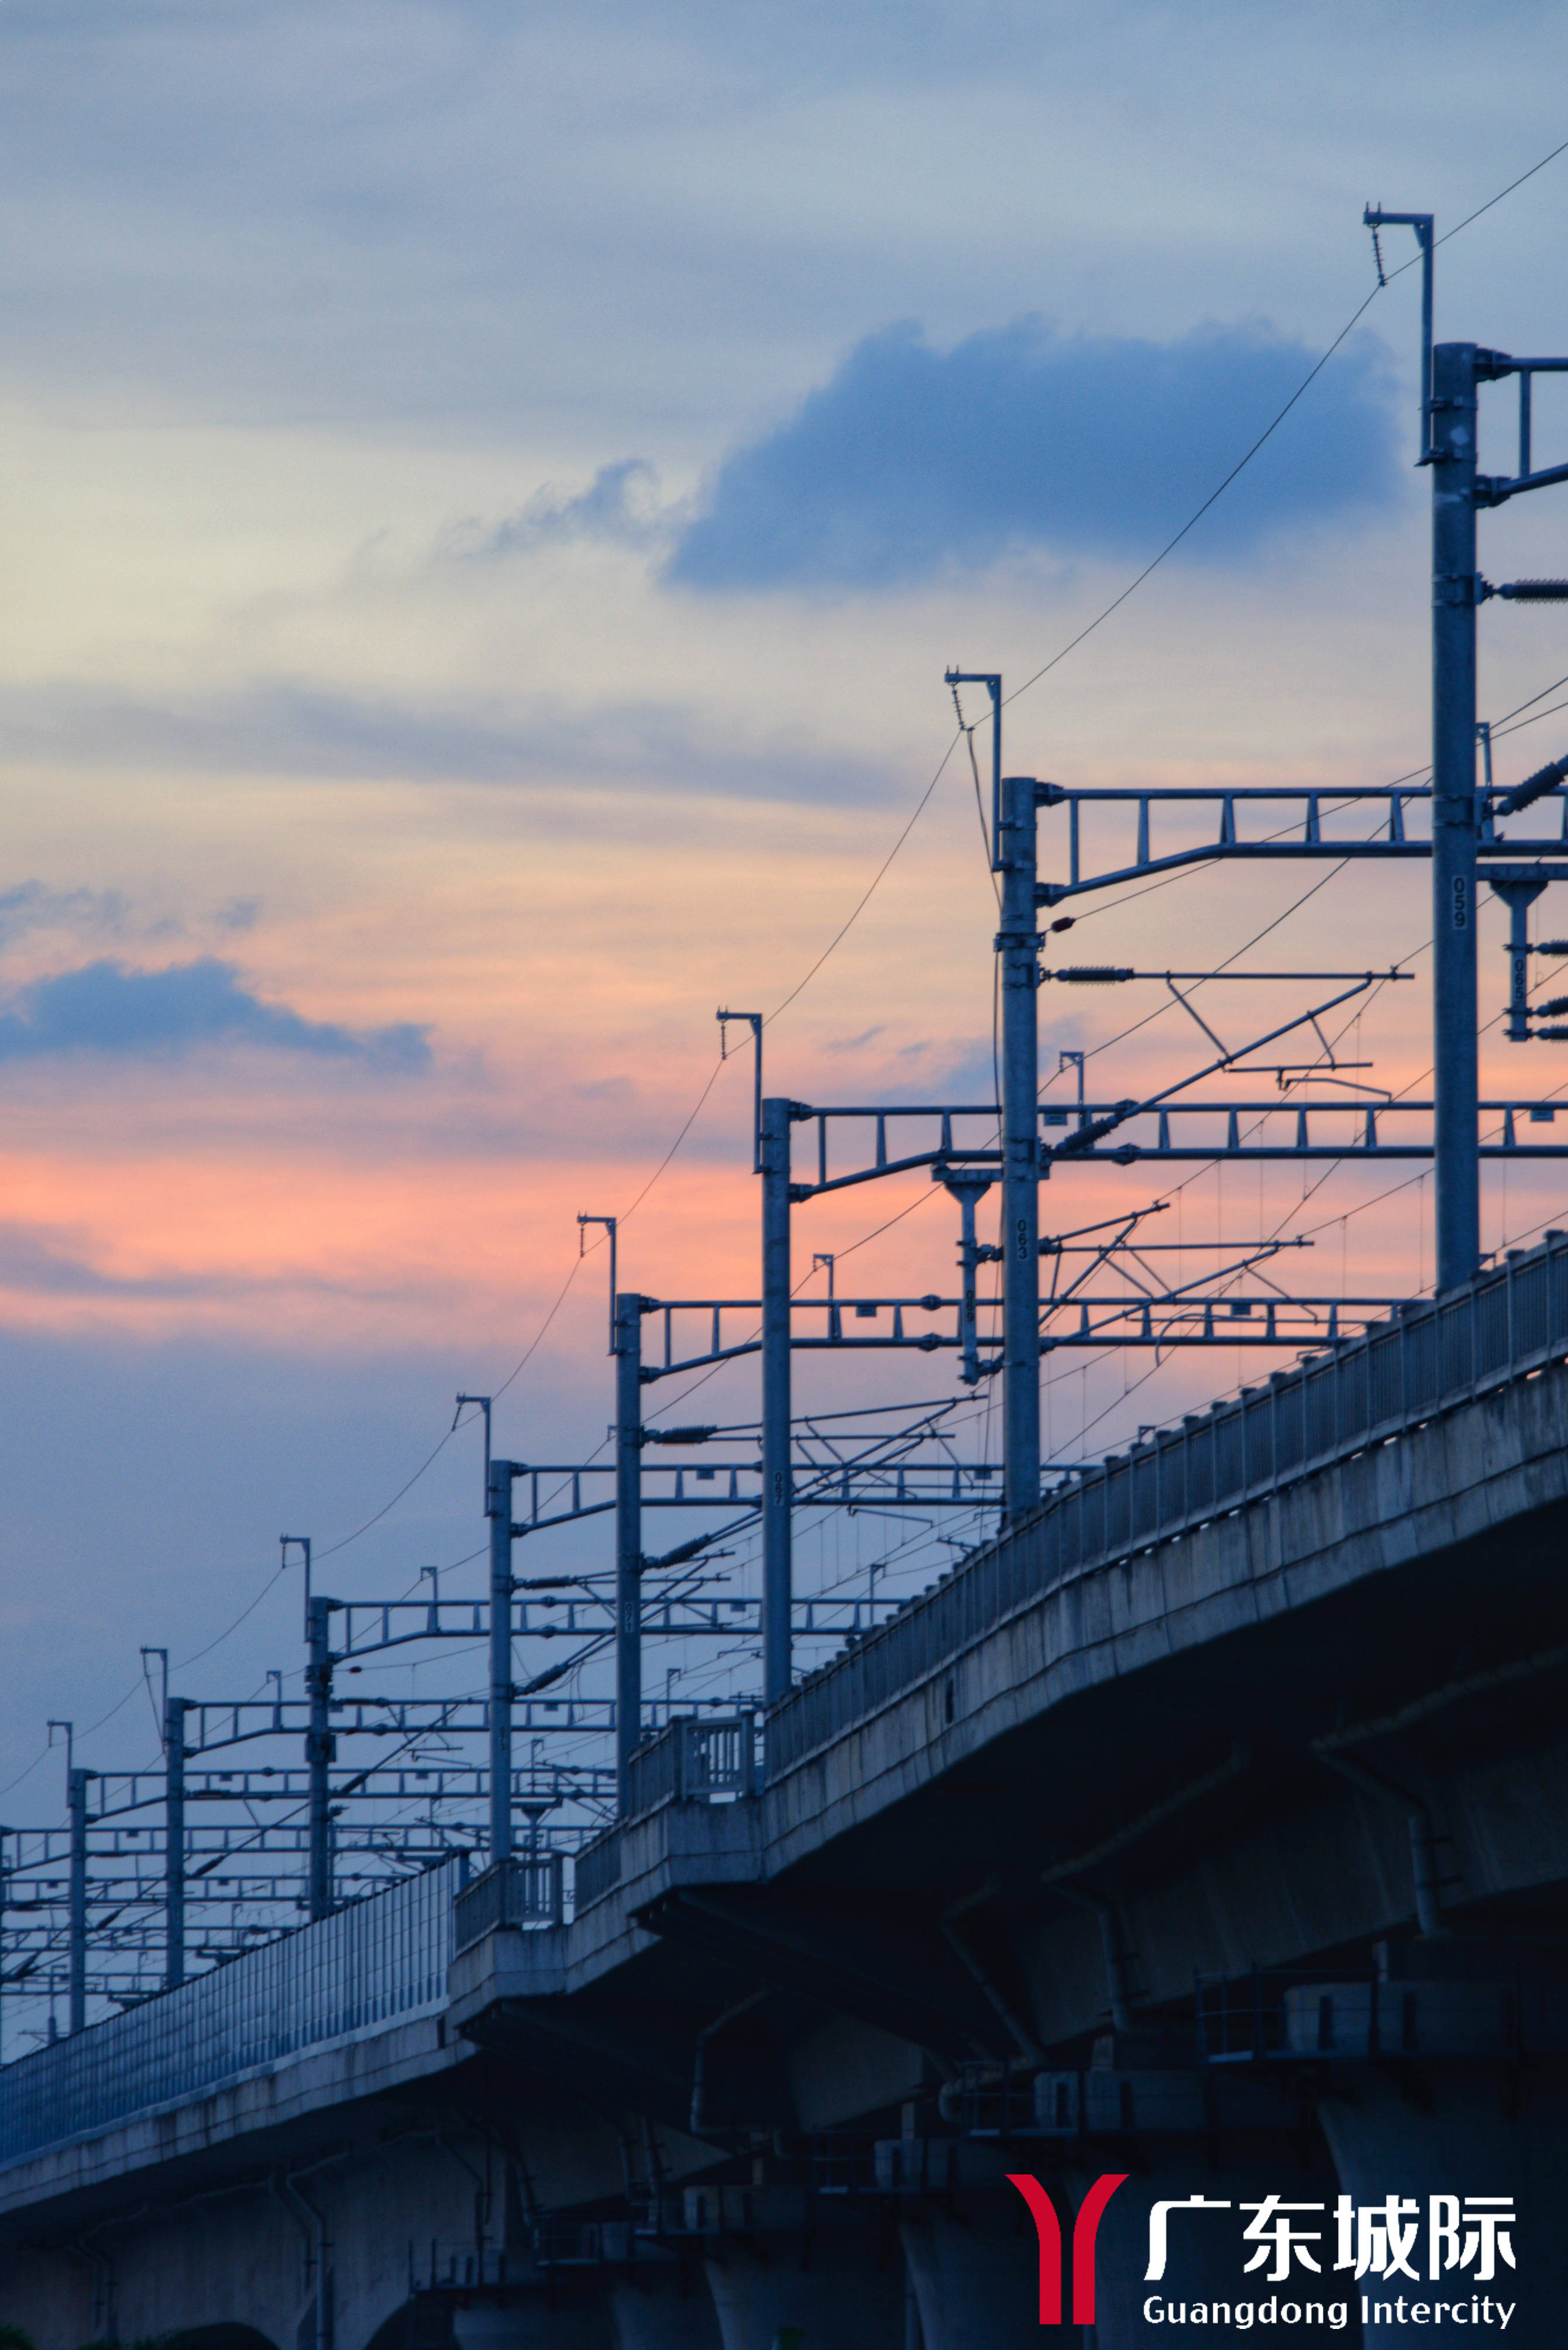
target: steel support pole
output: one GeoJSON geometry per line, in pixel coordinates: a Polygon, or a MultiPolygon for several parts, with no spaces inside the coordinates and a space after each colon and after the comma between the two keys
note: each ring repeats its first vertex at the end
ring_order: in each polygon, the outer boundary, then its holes
{"type": "Polygon", "coordinates": [[[1510,915],[1509,961],[1510,986],[1507,1025],[1503,1033],[1511,1042],[1530,1040],[1529,951],[1529,909],[1548,885],[1543,881],[1519,882],[1502,881],[1491,883],[1494,893],[1507,904],[1510,915]]]}
{"type": "Polygon", "coordinates": [[[1013,1525],[1038,1505],[1040,1487],[1039,1208],[1036,855],[1037,785],[1033,777],[1008,777],[1002,784],[1001,860],[1002,879],[1002,927],[995,944],[1001,959],[1003,1159],[1002,1178],[1004,1503],[1006,1522],[1013,1525]]]}
{"type": "Polygon", "coordinates": [[[171,1696],[165,1702],[164,1732],[166,1776],[166,1942],[165,1989],[177,1989],[185,1980],[185,1904],[186,1884],[185,1786],[186,1755],[184,1717],[191,1700],[171,1696]]]}
{"type": "Polygon", "coordinates": [[[770,1097],[762,1103],[761,1168],[763,1189],[762,1308],[762,1412],[763,1575],[763,1681],[764,1704],[775,1703],[787,1695],[792,1685],[792,1505],[793,1502],[790,1291],[791,1286],[790,1101],[770,1097]]]}
{"type": "Polygon", "coordinates": [[[630,1762],[642,1736],[641,1579],[642,1574],[641,1483],[642,1417],[640,1332],[643,1300],[636,1292],[616,1295],[614,1319],[614,1350],[616,1360],[616,1751],[618,1805],[624,1816],[628,1803],[630,1762]]]}
{"type": "Polygon", "coordinates": [[[333,1661],[330,1646],[330,1616],[334,1604],[329,1598],[312,1595],[307,1616],[308,1646],[307,1679],[308,1723],[306,1739],[308,1788],[308,1916],[313,1922],[331,1915],[335,1906],[328,1770],[337,1752],[330,1725],[333,1661]]]}
{"type": "Polygon", "coordinates": [[[1477,349],[1471,344],[1449,343],[1434,350],[1432,436],[1433,768],[1432,802],[1434,1157],[1438,1289],[1449,1289],[1467,1280],[1478,1266],[1480,1252],[1479,1107],[1476,920],[1477,807],[1476,791],[1477,349]]]}
{"type": "Polygon", "coordinates": [[[68,2032],[73,2034],[84,2029],[86,2019],[87,1926],[87,1792],[90,1773],[74,1766],[68,1773],[67,1800],[69,1846],[67,1942],[68,2032]]]}
{"type": "Polygon", "coordinates": [[[981,1248],[977,1238],[976,1215],[978,1201],[991,1187],[989,1177],[944,1176],[945,1188],[961,1206],[960,1263],[961,1288],[960,1331],[962,1367],[959,1377],[967,1385],[977,1385],[981,1376],[978,1347],[978,1267],[981,1261],[981,1248]]]}
{"type": "Polygon", "coordinates": [[[488,1715],[490,1792],[490,1863],[493,1866],[510,1859],[514,1847],[512,1800],[513,1760],[513,1555],[512,1486],[517,1465],[509,1460],[491,1460],[486,1502],[490,1535],[490,1680],[488,1715]]]}

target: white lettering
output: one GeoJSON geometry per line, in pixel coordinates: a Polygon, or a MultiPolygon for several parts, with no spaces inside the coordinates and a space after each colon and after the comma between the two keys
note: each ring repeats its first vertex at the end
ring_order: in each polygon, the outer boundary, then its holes
{"type": "Polygon", "coordinates": [[[1164,2276],[1168,2257],[1168,2214],[1173,2210],[1230,2210],[1230,2200],[1213,2200],[1199,2196],[1154,2202],[1149,2217],[1148,2260],[1145,2282],[1158,2282],[1164,2276]]]}
{"type": "Polygon", "coordinates": [[[1500,2302],[1497,2305],[1501,2327],[1506,2329],[1517,2304],[1503,2304],[1500,2302]]]}
{"type": "Polygon", "coordinates": [[[1499,2262],[1516,2268],[1511,2233],[1516,2220],[1512,2196],[1467,2196],[1462,2202],[1454,2195],[1432,2195],[1428,2201],[1428,2277],[1433,2281],[1452,2268],[1473,2269],[1476,2282],[1488,2282],[1497,2278],[1499,2262]]]}
{"type": "Polygon", "coordinates": [[[1354,2270],[1357,2279],[1370,2272],[1378,2277],[1404,2274],[1417,2281],[1411,2257],[1416,2250],[1419,2228],[1419,2205],[1416,2199],[1390,2195],[1379,2205],[1354,2208],[1346,2196],[1339,2198],[1335,2210],[1338,2257],[1334,2265],[1341,2268],[1352,2265],[1351,2222],[1354,2218],[1354,2270]]]}
{"type": "Polygon", "coordinates": [[[1293,2256],[1314,2273],[1320,2270],[1320,2262],[1307,2247],[1321,2241],[1321,2230],[1296,2228],[1289,2215],[1293,2212],[1321,2212],[1324,2207],[1317,2202],[1287,2203],[1276,2195],[1269,2195],[1258,2203],[1241,2201],[1239,2208],[1257,2214],[1243,2231],[1245,2239],[1260,2248],[1245,2264],[1245,2273],[1257,2270],[1272,2260],[1266,2281],[1274,2283],[1288,2282],[1293,2256]]]}
{"type": "Polygon", "coordinates": [[[1143,2308],[1145,2323],[1155,2324],[1164,2323],[1164,2313],[1161,2298],[1158,2295],[1147,2297],[1143,2308]]]}

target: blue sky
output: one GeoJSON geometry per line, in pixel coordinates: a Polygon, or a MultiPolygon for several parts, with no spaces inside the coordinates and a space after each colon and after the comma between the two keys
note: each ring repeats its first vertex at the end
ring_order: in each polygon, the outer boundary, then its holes
{"type": "MultiPolygon", "coordinates": [[[[141,1640],[209,1641],[270,1576],[281,1524],[335,1538],[369,1519],[440,1440],[456,1388],[497,1385],[527,1347],[575,1263],[576,1216],[632,1202],[712,1073],[717,1003],[779,1004],[846,923],[953,739],[949,663],[1029,679],[1121,591],[1255,439],[1374,286],[1363,202],[1432,208],[1449,228],[1557,142],[1568,21],[1550,6],[1168,5],[1161,0],[857,6],[402,0],[20,0],[0,15],[1,763],[8,810],[0,912],[0,1344],[24,1402],[0,1452],[0,1620],[38,1709],[92,1721],[122,1692],[141,1640]]],[[[1414,468],[1415,272],[1393,282],[1226,497],[1116,616],[1008,711],[1009,764],[1080,779],[1335,781],[1418,767],[1426,726],[1426,485],[1414,468]]],[[[973,1084],[990,1055],[992,899],[961,751],[865,914],[769,1035],[769,1071],[799,1097],[973,1084]]],[[[628,1223],[623,1264],[649,1293],[753,1278],[746,1075],[727,1064],[678,1159],[628,1223]]],[[[1438,331],[1513,348],[1568,348],[1559,164],[1440,250],[1438,331]]],[[[603,1433],[602,1266],[592,1259],[497,1413],[498,1443],[566,1452],[603,1433]]],[[[377,1593],[474,1546],[472,1460],[449,1450],[405,1503],[339,1558],[346,1587],[377,1593]]],[[[1170,961],[1239,943],[1293,892],[1272,879],[1093,924],[1084,951],[1170,961]]],[[[1421,898],[1350,880],[1277,944],[1319,960],[1419,948],[1421,898]]],[[[1124,1403],[1117,1367],[1060,1390],[1054,1441],[1114,1435],[1200,1398],[1212,1373],[1180,1365],[1124,1403]]],[[[1482,707],[1501,712],[1568,669],[1559,615],[1487,609],[1482,707]]],[[[295,1655],[293,1602],[275,1592],[205,1669],[236,1690],[295,1655]]],[[[878,1281],[921,1291],[950,1274],[951,1233],[914,1215],[860,1260],[878,1281]]],[[[1560,570],[1561,523],[1543,502],[1486,525],[1491,576],[1560,570]]],[[[1354,1222],[1368,1277],[1416,1277],[1410,1217],[1354,1222]]],[[[1111,1012],[1053,1013],[1050,1052],[1095,1045],[1111,1012]]],[[[1378,1049],[1418,1067],[1419,1017],[1388,1006],[1378,1049]]],[[[35,1757],[36,1722],[0,1723],[0,1784],[35,1757]]],[[[1568,448],[1568,393],[1541,389],[1538,449],[1568,448]]],[[[1548,724],[1499,750],[1508,777],[1561,749],[1548,724]]],[[[144,1760],[123,1714],[88,1759],[144,1760]]],[[[859,1238],[847,1210],[812,1245],[859,1238]]]]}

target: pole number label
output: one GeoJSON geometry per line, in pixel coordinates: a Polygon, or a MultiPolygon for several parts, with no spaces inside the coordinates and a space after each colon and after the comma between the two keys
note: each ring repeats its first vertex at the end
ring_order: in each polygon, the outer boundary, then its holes
{"type": "Polygon", "coordinates": [[[1451,881],[1451,914],[1452,927],[1458,931],[1465,931],[1469,926],[1469,889],[1467,877],[1456,874],[1451,881]]]}

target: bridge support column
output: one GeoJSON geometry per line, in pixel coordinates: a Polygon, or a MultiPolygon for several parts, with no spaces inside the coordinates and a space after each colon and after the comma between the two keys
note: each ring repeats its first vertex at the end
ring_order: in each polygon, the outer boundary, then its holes
{"type": "Polygon", "coordinates": [[[452,2338],[456,2350],[615,2350],[607,2303],[598,2294],[564,2296],[554,2303],[542,2293],[528,2302],[509,2306],[477,2303],[452,2313],[452,2338]]]}
{"type": "Polygon", "coordinates": [[[1027,2211],[1013,2190],[999,2180],[997,2189],[921,2209],[900,2221],[900,2232],[919,2324],[919,2350],[1035,2350],[1042,2338],[1038,2313],[1036,2239],[1027,2211]]]}
{"type": "Polygon", "coordinates": [[[1410,2323],[1376,2321],[1377,2306],[1415,2302],[1459,2301],[1469,2323],[1471,2299],[1514,2305],[1506,2340],[1518,2350],[1560,2350],[1568,2296],[1568,2239],[1560,2219],[1568,2192],[1568,2059],[1535,2058],[1522,2067],[1461,2060],[1356,2073],[1341,2094],[1324,2097],[1319,2111],[1345,2194],[1357,2205],[1384,2204],[1391,2192],[1418,2202],[1418,2243],[1410,2263],[1419,2277],[1345,2279],[1357,2308],[1366,2297],[1371,2320],[1363,2330],[1366,2350],[1409,2341],[1410,2323]],[[1510,2231],[1517,2268],[1497,2262],[1491,2280],[1477,2282],[1477,2261],[1431,2279],[1428,2236],[1431,2196],[1512,2196],[1519,2223],[1510,2231]]]}
{"type": "Polygon", "coordinates": [[[722,2221],[706,2248],[705,2263],[722,2350],[905,2350],[905,2276],[897,2240],[889,2230],[845,2212],[831,2216],[801,2187],[691,2190],[688,2202],[709,2222],[722,2221]]]}
{"type": "Polygon", "coordinates": [[[640,2262],[632,2272],[616,2278],[609,2286],[608,2302],[616,2350],[722,2350],[722,2337],[711,2296],[703,2271],[676,2264],[640,2262]]]}
{"type": "Polygon", "coordinates": [[[904,2350],[904,2290],[901,2262],[880,2263],[875,2241],[845,2233],[815,2237],[805,2247],[800,2237],[756,2238],[729,2243],[706,2264],[723,2350],[815,2350],[815,2345],[853,2345],[853,2350],[904,2350]]]}

